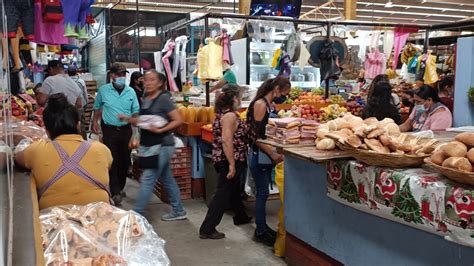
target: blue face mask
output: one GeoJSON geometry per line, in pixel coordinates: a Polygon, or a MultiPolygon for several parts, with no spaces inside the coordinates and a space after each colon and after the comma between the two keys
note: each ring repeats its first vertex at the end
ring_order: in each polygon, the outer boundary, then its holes
{"type": "Polygon", "coordinates": [[[116,84],[121,86],[125,86],[126,82],[126,77],[117,77],[116,79],[115,77],[115,82],[116,84]]]}
{"type": "Polygon", "coordinates": [[[426,110],[423,104],[420,104],[415,106],[416,110],[418,110],[419,113],[422,113],[426,111],[426,110]]]}

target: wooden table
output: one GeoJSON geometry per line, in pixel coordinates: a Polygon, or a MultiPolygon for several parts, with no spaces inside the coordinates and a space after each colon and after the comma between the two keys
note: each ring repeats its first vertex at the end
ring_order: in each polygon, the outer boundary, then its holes
{"type": "Polygon", "coordinates": [[[349,158],[351,157],[350,152],[346,151],[337,150],[325,151],[318,150],[314,147],[303,147],[297,148],[294,147],[290,148],[285,148],[284,153],[300,159],[317,163],[321,163],[330,160],[334,159],[349,158]]]}
{"type": "Polygon", "coordinates": [[[315,147],[315,144],[285,144],[279,143],[275,141],[268,139],[264,139],[266,140],[259,140],[256,142],[269,145],[276,148],[277,152],[282,154],[284,149],[291,148],[296,148],[311,147],[315,147]]]}

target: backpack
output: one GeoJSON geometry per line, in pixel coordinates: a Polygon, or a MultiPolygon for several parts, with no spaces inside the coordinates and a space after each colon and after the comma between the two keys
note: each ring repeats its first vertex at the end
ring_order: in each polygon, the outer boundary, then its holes
{"type": "Polygon", "coordinates": [[[61,2],[60,0],[42,0],[42,11],[43,21],[49,23],[57,23],[61,22],[64,18],[61,2]]]}

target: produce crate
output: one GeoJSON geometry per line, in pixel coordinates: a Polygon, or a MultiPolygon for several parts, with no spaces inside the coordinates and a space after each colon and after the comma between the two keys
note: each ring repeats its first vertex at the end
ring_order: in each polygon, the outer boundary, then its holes
{"type": "MultiPolygon", "coordinates": [[[[193,198],[192,197],[192,179],[190,175],[186,176],[175,177],[177,183],[180,190],[181,200],[185,200],[193,198]]],[[[169,198],[166,191],[160,182],[158,182],[155,186],[154,192],[163,202],[168,203],[169,203],[169,198]]]]}
{"type": "MultiPolygon", "coordinates": [[[[290,110],[292,106],[296,105],[298,106],[303,105],[305,104],[276,104],[275,107],[276,111],[285,110],[290,110]]],[[[320,109],[328,106],[332,104],[330,103],[316,103],[312,104],[307,104],[314,107],[319,110],[320,109]]],[[[344,107],[345,105],[345,103],[339,103],[339,106],[344,107]]]]}
{"type": "Polygon", "coordinates": [[[213,143],[214,138],[212,132],[212,130],[204,127],[202,127],[201,137],[202,139],[203,140],[209,143],[213,143]]]}
{"type": "Polygon", "coordinates": [[[201,127],[207,123],[202,122],[194,123],[192,123],[184,122],[176,131],[177,134],[184,136],[201,136],[201,127]]]}
{"type": "Polygon", "coordinates": [[[96,93],[98,89],[97,85],[97,81],[93,80],[91,81],[85,81],[87,92],[89,94],[95,96],[96,93]]]}

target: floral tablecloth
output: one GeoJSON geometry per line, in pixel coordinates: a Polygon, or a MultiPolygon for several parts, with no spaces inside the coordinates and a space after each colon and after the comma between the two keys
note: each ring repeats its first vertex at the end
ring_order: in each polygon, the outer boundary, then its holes
{"type": "Polygon", "coordinates": [[[327,196],[341,203],[371,214],[379,216],[442,236],[446,239],[464,245],[474,247],[474,187],[458,184],[447,179],[438,174],[421,168],[409,169],[392,169],[369,166],[358,161],[334,160],[327,163],[327,181],[328,189],[327,196]]]}

